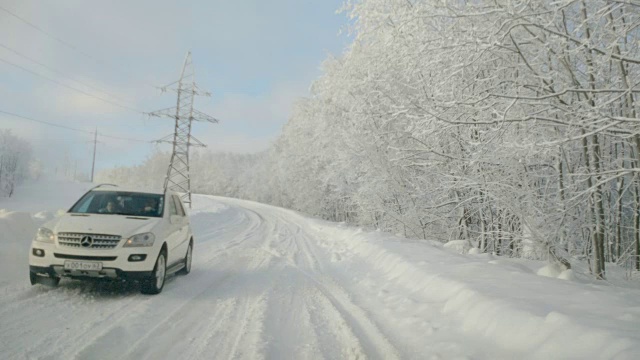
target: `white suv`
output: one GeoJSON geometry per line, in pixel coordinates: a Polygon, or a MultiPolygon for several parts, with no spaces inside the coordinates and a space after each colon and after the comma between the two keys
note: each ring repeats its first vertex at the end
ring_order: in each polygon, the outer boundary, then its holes
{"type": "Polygon", "coordinates": [[[180,197],[175,192],[158,193],[123,189],[113,186],[100,185],[86,193],[67,213],[39,228],[31,246],[29,258],[31,284],[43,283],[57,286],[61,277],[84,278],[103,278],[137,280],[141,285],[141,292],[147,294],[157,294],[162,291],[166,275],[177,272],[187,274],[191,271],[193,237],[188,217],[180,197]]]}

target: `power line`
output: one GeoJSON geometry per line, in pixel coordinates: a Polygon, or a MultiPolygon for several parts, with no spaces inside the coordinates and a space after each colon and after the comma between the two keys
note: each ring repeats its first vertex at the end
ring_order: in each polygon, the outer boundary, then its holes
{"type": "Polygon", "coordinates": [[[144,114],[144,112],[135,108],[117,103],[113,101],[97,96],[76,88],[63,83],[59,81],[38,73],[19,65],[1,58],[0,57],[0,61],[1,61],[7,64],[18,68],[33,75],[43,78],[58,85],[75,91],[90,97],[97,99],[115,106],[135,112],[144,114]]]}
{"type": "MultiPolygon", "coordinates": [[[[33,24],[25,19],[5,8],[0,5],[0,10],[1,10],[16,18],[34,29],[42,33],[64,45],[72,49],[81,53],[83,53],[73,45],[47,32],[41,28],[33,24]]],[[[87,54],[86,54],[82,55],[91,57],[87,54]]]]}
{"type": "Polygon", "coordinates": [[[155,141],[150,141],[137,139],[131,138],[122,137],[109,135],[102,133],[100,133],[100,136],[115,139],[124,140],[133,142],[152,143],[155,141]]]}
{"type": "Polygon", "coordinates": [[[24,54],[12,48],[0,43],[0,47],[1,47],[15,54],[36,64],[41,66],[46,69],[54,73],[66,78],[71,81],[77,83],[93,90],[104,94],[112,98],[122,101],[126,102],[126,101],[118,97],[108,93],[105,91],[96,87],[72,78],[72,77],[43,63],[24,54]]]}
{"type": "Polygon", "coordinates": [[[0,113],[19,118],[47,125],[65,129],[80,132],[87,133],[91,133],[91,132],[84,130],[67,126],[53,123],[45,121],[39,120],[24,116],[9,112],[0,109],[0,113]]]}
{"type": "MultiPolygon", "coordinates": [[[[56,41],[84,56],[102,65],[110,68],[119,72],[124,75],[130,76],[130,74],[124,74],[121,70],[107,64],[99,59],[94,57],[89,54],[82,51],[72,44],[48,32],[29,21],[22,17],[7,9],[0,5],[0,10],[1,10],[24,23],[32,28],[56,41]]],[[[156,89],[158,87],[145,81],[142,81],[147,85],[156,89]]]]}
{"type": "MultiPolygon", "coordinates": [[[[0,113],[2,113],[14,117],[46,125],[64,129],[72,131],[80,132],[88,134],[93,134],[96,132],[87,130],[72,127],[41,120],[36,119],[6,111],[0,109],[0,113]]],[[[152,143],[151,141],[116,136],[100,133],[100,136],[115,139],[133,142],[152,143]]]]}

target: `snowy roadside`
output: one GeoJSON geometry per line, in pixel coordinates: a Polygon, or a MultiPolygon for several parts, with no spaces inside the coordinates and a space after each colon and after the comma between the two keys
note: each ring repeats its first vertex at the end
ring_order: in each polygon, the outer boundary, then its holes
{"type": "Polygon", "coordinates": [[[30,243],[38,226],[38,221],[31,216],[31,214],[23,212],[8,212],[0,209],[0,288],[13,283],[18,283],[27,284],[28,280],[28,252],[30,243]]]}
{"type": "Polygon", "coordinates": [[[317,235],[325,234],[322,246],[333,253],[333,259],[348,260],[342,272],[360,290],[354,293],[373,295],[388,308],[411,309],[410,317],[419,318],[435,304],[461,324],[464,330],[490,339],[502,348],[522,352],[533,358],[545,359],[554,358],[595,358],[600,359],[623,358],[637,358],[640,354],[640,290],[615,286],[611,284],[569,281],[537,275],[526,261],[505,259],[488,254],[460,255],[447,250],[435,243],[413,242],[378,232],[363,232],[358,229],[343,227],[316,221],[317,235]]]}
{"type": "Polygon", "coordinates": [[[38,227],[67,209],[85,192],[94,185],[87,183],[79,183],[67,181],[31,181],[18,187],[12,198],[0,198],[0,288],[10,284],[30,286],[28,282],[28,252],[31,241],[38,227]]]}
{"type": "MultiPolygon", "coordinates": [[[[537,274],[557,275],[543,263],[492,256],[488,254],[462,255],[435,242],[413,241],[383,233],[312,219],[294,211],[248,201],[197,195],[190,215],[196,237],[195,273],[170,283],[161,297],[145,298],[129,290],[104,292],[85,283],[69,282],[54,291],[30,288],[26,271],[28,245],[37,226],[77,199],[90,184],[68,184],[68,194],[45,200],[34,191],[21,193],[14,206],[0,212],[0,299],[5,301],[0,317],[7,327],[0,330],[0,339],[10,341],[25,339],[24,334],[41,334],[24,359],[32,355],[105,356],[111,352],[111,341],[125,335],[137,339],[134,345],[121,349],[123,358],[186,351],[202,355],[214,348],[225,354],[243,354],[247,358],[272,357],[281,358],[304,353],[300,358],[335,357],[407,358],[568,359],[636,359],[640,353],[640,289],[584,280],[569,273],[561,275],[569,281],[537,274]],[[63,318],[73,324],[66,329],[74,334],[62,341],[52,324],[63,318]],[[175,318],[184,319],[176,329],[155,330],[157,320],[164,323],[175,318]],[[26,308],[55,310],[58,318],[34,318],[37,313],[26,308]],[[96,333],[85,345],[73,340],[88,333],[96,333]],[[200,347],[193,348],[191,341],[200,341],[200,347]],[[181,339],[178,344],[163,339],[181,339]],[[215,321],[201,321],[203,315],[215,321]]],[[[20,354],[24,345],[20,340],[4,354],[20,354]]]]}
{"type": "MultiPolygon", "coordinates": [[[[416,341],[428,334],[438,332],[438,325],[422,320],[433,317],[434,308],[458,323],[465,333],[473,334],[503,349],[525,354],[527,358],[542,359],[556,358],[591,359],[634,359],[640,356],[640,289],[618,286],[611,283],[579,280],[570,272],[556,273],[543,262],[503,258],[487,254],[461,255],[435,242],[417,242],[378,232],[365,232],[358,228],[308,218],[294,211],[278,209],[281,215],[301,224],[307,223],[306,231],[311,232],[332,263],[330,273],[346,287],[352,289],[351,296],[364,307],[372,309],[372,315],[380,321],[395,327],[391,333],[400,338],[412,338],[416,341]],[[406,329],[417,327],[423,330],[419,333],[412,333],[406,329]]],[[[268,207],[256,203],[255,207],[268,207]]]]}

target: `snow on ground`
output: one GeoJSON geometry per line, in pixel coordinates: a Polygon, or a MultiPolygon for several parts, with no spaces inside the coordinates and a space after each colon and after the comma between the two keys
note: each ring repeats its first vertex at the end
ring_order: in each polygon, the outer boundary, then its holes
{"type": "Polygon", "coordinates": [[[28,252],[31,240],[39,226],[49,220],[53,219],[59,212],[63,212],[72,206],[78,198],[94,185],[89,183],[82,183],[60,180],[49,180],[45,181],[32,181],[18,187],[12,197],[8,198],[0,197],[0,286],[11,283],[24,284],[25,278],[28,283],[28,252]]]}
{"type": "MultiPolygon", "coordinates": [[[[136,284],[89,282],[63,280],[58,289],[28,285],[26,250],[40,219],[32,216],[43,209],[54,215],[56,209],[70,206],[88,185],[84,184],[64,184],[79,191],[58,198],[65,205],[27,204],[35,196],[0,203],[0,253],[0,359],[62,358],[185,359],[237,358],[306,359],[326,358],[419,359],[636,359],[640,357],[640,290],[592,281],[569,281],[556,278],[561,274],[539,262],[510,260],[485,254],[461,255],[436,243],[411,241],[386,234],[308,218],[292,211],[247,201],[195,195],[191,219],[196,239],[192,274],[170,278],[160,296],[142,296],[136,284]]],[[[49,184],[48,191],[56,191],[56,184],[49,184]]],[[[576,280],[570,273],[563,277],[576,280]]]]}
{"type": "Polygon", "coordinates": [[[0,197],[0,209],[4,209],[12,211],[37,213],[43,211],[55,213],[60,210],[68,210],[84,193],[95,185],[91,183],[84,183],[61,180],[43,180],[41,181],[30,181],[18,187],[12,197],[8,198],[0,197]]]}

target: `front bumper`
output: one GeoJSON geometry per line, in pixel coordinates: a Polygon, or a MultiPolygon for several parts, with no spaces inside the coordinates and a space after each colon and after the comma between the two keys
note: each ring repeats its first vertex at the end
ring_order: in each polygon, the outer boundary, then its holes
{"type": "Polygon", "coordinates": [[[104,268],[100,271],[70,270],[65,270],[63,266],[56,266],[42,267],[29,265],[30,272],[40,275],[46,275],[49,277],[64,277],[81,278],[94,279],[98,278],[130,280],[135,280],[140,281],[154,276],[153,271],[124,271],[120,269],[110,268],[104,268]]]}
{"type": "Polygon", "coordinates": [[[60,276],[82,278],[102,278],[138,280],[152,275],[156,259],[159,252],[155,247],[139,248],[117,248],[112,250],[96,249],[67,248],[51,243],[45,243],[33,241],[29,255],[30,271],[39,274],[51,276],[60,276]],[[102,270],[69,270],[64,268],[65,261],[98,262],[102,264],[102,270]],[[138,255],[145,257],[143,261],[131,261],[131,256],[138,255]]]}

